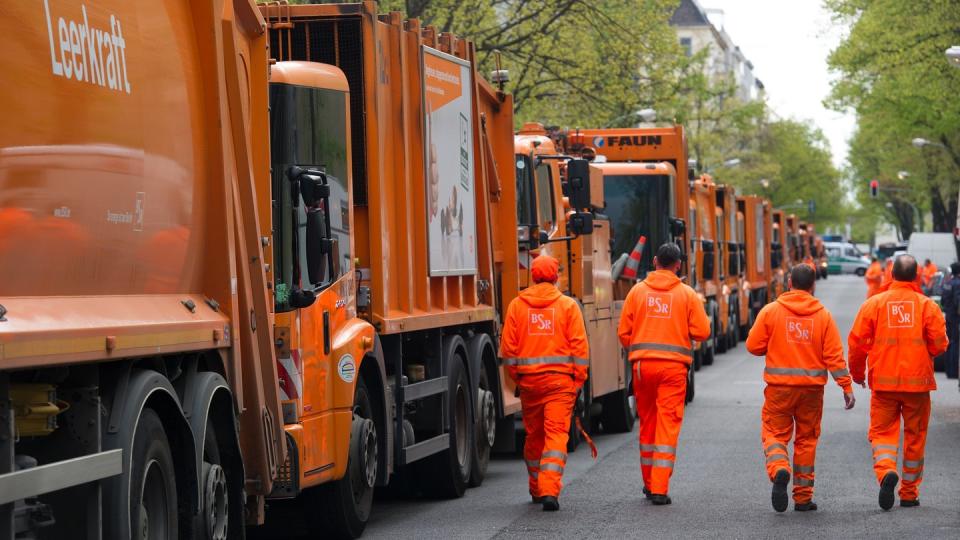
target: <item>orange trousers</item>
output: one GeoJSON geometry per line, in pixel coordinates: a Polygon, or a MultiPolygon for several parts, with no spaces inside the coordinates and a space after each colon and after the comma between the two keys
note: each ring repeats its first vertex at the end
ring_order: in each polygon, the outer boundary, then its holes
{"type": "Polygon", "coordinates": [[[562,487],[562,476],[567,458],[567,446],[572,414],[577,395],[577,388],[572,377],[568,374],[548,373],[521,376],[519,382],[523,421],[526,433],[524,448],[524,458],[527,466],[529,491],[533,497],[549,496],[558,497],[562,487]]]}
{"type": "Polygon", "coordinates": [[[761,436],[768,477],[773,481],[777,471],[784,469],[792,472],[794,502],[802,504],[811,502],[814,491],[816,450],[821,430],[824,386],[798,386],[768,385],[764,391],[765,399],[761,416],[761,436]],[[791,469],[787,447],[794,435],[793,465],[791,469]]]}
{"type": "Polygon", "coordinates": [[[900,500],[913,500],[918,498],[923,474],[924,452],[931,407],[930,392],[894,392],[874,391],[871,396],[870,425],[868,436],[873,452],[874,468],[878,482],[889,472],[896,472],[901,419],[902,417],[904,445],[901,481],[899,492],[900,500]]]}
{"type": "Polygon", "coordinates": [[[678,438],[680,433],[685,403],[688,367],[682,362],[646,359],[633,365],[636,374],[633,385],[640,425],[639,434],[641,473],[645,487],[652,493],[664,495],[668,494],[670,478],[674,468],[678,438]]]}

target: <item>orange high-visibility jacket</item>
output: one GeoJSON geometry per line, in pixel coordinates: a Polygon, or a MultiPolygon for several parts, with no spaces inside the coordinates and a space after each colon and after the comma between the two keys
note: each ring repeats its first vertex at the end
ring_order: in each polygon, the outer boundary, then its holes
{"type": "Polygon", "coordinates": [[[923,286],[929,286],[938,270],[938,268],[935,264],[931,263],[931,264],[924,266],[922,271],[921,278],[923,286]]]}
{"type": "Polygon", "coordinates": [[[894,281],[888,290],[869,298],[861,307],[848,338],[850,371],[855,382],[862,383],[865,378],[865,369],[869,367],[869,385],[871,389],[882,391],[923,392],[936,389],[932,358],[946,351],[948,345],[944,316],[936,303],[921,293],[915,282],[894,281]]]}
{"type": "Polygon", "coordinates": [[[868,288],[867,296],[868,298],[880,292],[880,288],[883,278],[884,271],[879,261],[873,261],[867,270],[864,278],[868,288]]]}
{"type": "Polygon", "coordinates": [[[821,386],[826,384],[828,372],[845,392],[852,392],[852,384],[844,357],[841,338],[833,317],[813,295],[803,290],[792,290],[783,294],[761,310],[748,336],[746,343],[748,351],[757,356],[766,355],[764,379],[767,384],[790,386],[821,386]]]}
{"type": "Polygon", "coordinates": [[[710,338],[711,327],[702,302],[692,288],[685,284],[670,270],[657,270],[647,275],[644,281],[633,286],[625,300],[618,329],[619,338],[624,348],[628,350],[631,362],[646,359],[674,360],[690,365],[693,356],[691,339],[701,341],[710,338]]]}
{"type": "Polygon", "coordinates": [[[552,372],[571,375],[579,387],[586,380],[589,363],[589,352],[585,327],[580,308],[572,298],[565,296],[552,283],[539,283],[522,291],[509,305],[504,323],[500,347],[500,355],[510,377],[516,381],[524,374],[552,372]]]}

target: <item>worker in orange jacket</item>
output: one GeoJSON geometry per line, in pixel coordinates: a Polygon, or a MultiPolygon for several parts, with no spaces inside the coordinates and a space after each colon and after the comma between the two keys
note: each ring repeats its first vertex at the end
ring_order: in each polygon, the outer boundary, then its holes
{"type": "Polygon", "coordinates": [[[885,260],[883,276],[882,277],[880,288],[878,292],[884,292],[889,289],[890,286],[893,281],[893,276],[892,274],[894,261],[892,256],[885,260]]]}
{"type": "Polygon", "coordinates": [[[879,292],[883,277],[884,272],[882,266],[876,257],[871,257],[871,263],[866,272],[864,278],[867,285],[867,298],[871,297],[879,292]]]}
{"type": "Polygon", "coordinates": [[[872,394],[871,399],[869,438],[873,450],[874,470],[880,486],[879,506],[888,511],[894,503],[894,490],[901,478],[897,474],[897,459],[901,417],[904,425],[904,440],[902,477],[903,483],[899,490],[900,505],[904,507],[919,506],[919,488],[923,474],[924,450],[930,411],[930,391],[936,389],[932,358],[944,352],[948,346],[943,314],[935,302],[923,295],[916,283],[917,263],[911,255],[900,255],[894,264],[893,273],[894,281],[888,290],[867,300],[860,309],[848,338],[850,369],[854,382],[864,385],[866,368],[872,394]]]}
{"type": "Polygon", "coordinates": [[[562,294],[555,285],[558,279],[559,265],[557,260],[547,255],[540,255],[533,261],[531,269],[534,285],[524,290],[509,304],[501,338],[500,355],[510,377],[517,384],[522,406],[522,414],[526,435],[524,455],[527,466],[529,491],[533,501],[541,503],[544,511],[559,510],[558,500],[562,485],[561,479],[567,458],[567,445],[572,413],[577,396],[587,377],[589,354],[586,332],[580,308],[575,300],[562,294]]]}
{"type": "Polygon", "coordinates": [[[818,510],[813,498],[815,474],[814,466],[822,416],[824,387],[829,373],[842,389],[846,409],[852,409],[855,403],[851,380],[843,354],[842,341],[833,317],[813,295],[817,273],[807,265],[797,265],[791,271],[789,282],[790,291],[782,295],[761,310],[747,338],[746,345],[749,352],[757,356],[766,355],[764,402],[761,418],[761,436],[768,476],[773,483],[772,504],[777,513],[785,511],[788,505],[787,486],[792,475],[787,447],[795,431],[793,466],[793,497],[796,511],[818,510]]]}
{"type": "Polygon", "coordinates": [[[654,259],[655,270],[630,290],[624,304],[618,329],[621,344],[629,351],[629,357],[636,374],[633,385],[640,425],[639,434],[641,470],[644,484],[643,493],[656,505],[670,504],[672,499],[668,496],[669,480],[674,467],[687,390],[687,378],[693,356],[691,340],[704,341],[710,337],[711,327],[702,302],[692,288],[681,282],[677,275],[681,265],[682,253],[676,244],[668,243],[660,246],[654,259]]]}
{"type": "Polygon", "coordinates": [[[921,287],[924,293],[928,295],[932,295],[932,291],[934,276],[938,271],[938,267],[930,259],[926,259],[921,273],[921,287]]]}

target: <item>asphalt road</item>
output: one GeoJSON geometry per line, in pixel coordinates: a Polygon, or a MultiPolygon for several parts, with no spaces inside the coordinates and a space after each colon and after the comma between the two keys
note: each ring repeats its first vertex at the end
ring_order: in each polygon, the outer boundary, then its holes
{"type": "MultiPolygon", "coordinates": [[[[523,461],[502,457],[491,462],[486,482],[460,499],[444,501],[379,497],[364,538],[712,538],[960,538],[960,395],[957,384],[938,374],[939,390],[934,393],[920,508],[881,511],[877,505],[877,487],[873,474],[870,448],[867,439],[869,393],[857,387],[857,408],[845,412],[840,390],[832,381],[827,390],[817,461],[816,501],[820,508],[818,512],[798,513],[791,509],[779,515],[770,508],[770,483],[766,477],[760,445],[760,410],[762,402],[762,359],[749,355],[741,344],[698,373],[696,400],[687,409],[670,493],[674,504],[655,508],[642,497],[636,433],[596,436],[601,456],[594,462],[585,448],[569,456],[559,513],[547,513],[529,502],[523,461]]],[[[844,339],[866,291],[861,278],[834,276],[818,283],[817,295],[834,315],[844,339]]],[[[283,527],[271,531],[270,538],[303,537],[295,521],[286,520],[283,527]]]]}

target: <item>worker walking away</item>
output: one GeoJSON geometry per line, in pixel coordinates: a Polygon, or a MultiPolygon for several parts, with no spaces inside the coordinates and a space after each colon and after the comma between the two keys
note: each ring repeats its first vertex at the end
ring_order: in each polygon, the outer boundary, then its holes
{"type": "Polygon", "coordinates": [[[587,377],[589,352],[584,322],[577,301],[562,294],[555,285],[558,279],[559,265],[557,260],[547,255],[540,255],[533,261],[531,270],[534,285],[524,290],[509,304],[501,338],[500,355],[509,375],[517,385],[521,401],[523,421],[526,433],[524,456],[527,466],[529,491],[533,501],[541,503],[544,511],[559,510],[558,500],[562,485],[561,479],[567,458],[567,445],[572,413],[577,396],[587,377]]]}
{"type": "Polygon", "coordinates": [[[851,380],[844,357],[840,333],[832,316],[813,295],[817,273],[807,265],[800,264],[791,269],[788,284],[791,290],[764,307],[760,312],[746,340],[747,351],[757,356],[766,355],[764,402],[761,418],[761,438],[768,476],[773,483],[772,506],[779,513],[788,508],[787,486],[793,473],[793,497],[796,511],[812,511],[818,508],[813,501],[816,451],[821,428],[824,388],[829,373],[842,390],[846,409],[852,409],[855,403],[851,380]],[[787,448],[795,431],[792,469],[787,448]]]}
{"type": "Polygon", "coordinates": [[[674,467],[686,396],[688,371],[693,357],[691,340],[704,341],[710,337],[710,323],[702,303],[692,288],[682,283],[677,274],[681,265],[682,252],[675,243],[661,245],[653,261],[655,268],[643,281],[633,286],[626,298],[618,328],[621,343],[628,352],[635,375],[633,384],[639,420],[640,459],[644,494],[656,505],[670,504],[669,483],[674,467]]]}
{"type": "Polygon", "coordinates": [[[950,265],[951,273],[950,277],[943,282],[941,300],[946,319],[947,333],[949,344],[944,364],[946,376],[952,379],[957,379],[960,374],[960,263],[955,262],[950,265]]]}
{"type": "Polygon", "coordinates": [[[880,485],[879,506],[888,511],[894,503],[894,490],[901,479],[897,474],[897,462],[901,417],[903,422],[902,484],[899,490],[900,505],[904,507],[919,506],[919,487],[923,477],[924,449],[930,412],[930,391],[936,389],[932,358],[947,350],[944,316],[936,303],[922,294],[916,282],[917,262],[911,255],[900,255],[895,261],[893,271],[894,281],[888,290],[867,300],[860,309],[848,338],[850,369],[854,382],[862,385],[868,379],[871,392],[869,440],[872,446],[875,472],[880,485]]]}
{"type": "Polygon", "coordinates": [[[882,266],[876,257],[871,257],[871,263],[866,272],[864,278],[867,285],[867,298],[871,297],[879,292],[883,277],[884,272],[882,266]]]}

